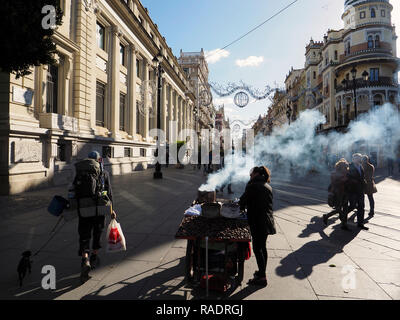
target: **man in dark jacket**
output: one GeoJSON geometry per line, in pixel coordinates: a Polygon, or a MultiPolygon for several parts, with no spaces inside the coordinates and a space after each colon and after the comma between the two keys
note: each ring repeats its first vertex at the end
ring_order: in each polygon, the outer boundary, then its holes
{"type": "Polygon", "coordinates": [[[355,153],[352,158],[353,162],[350,164],[348,176],[348,190],[349,194],[350,206],[349,213],[357,207],[357,221],[358,227],[364,230],[370,229],[364,226],[365,203],[365,199],[364,192],[366,183],[364,171],[362,165],[362,155],[358,153],[355,153]]]}
{"type": "Polygon", "coordinates": [[[271,186],[268,184],[270,181],[270,174],[268,169],[264,167],[254,167],[250,174],[251,179],[247,185],[244,193],[240,199],[240,207],[243,211],[247,206],[247,217],[252,237],[253,249],[259,270],[254,273],[254,278],[249,281],[248,284],[266,286],[267,284],[266,274],[267,258],[268,258],[266,246],[266,242],[268,234],[275,234],[276,232],[273,216],[273,195],[271,186]]]}
{"type": "MultiPolygon", "coordinates": [[[[93,201],[93,206],[86,208],[80,208],[79,203],[80,202],[84,201],[84,198],[79,199],[79,195],[75,195],[78,199],[78,209],[79,221],[78,225],[79,241],[79,250],[78,254],[82,257],[81,268],[82,268],[81,275],[81,281],[84,282],[88,280],[90,270],[94,268],[98,262],[97,252],[101,247],[101,237],[105,224],[105,214],[99,214],[99,208],[98,204],[99,200],[95,203],[93,199],[89,199],[93,201]],[[92,253],[89,259],[90,249],[90,242],[93,237],[92,246],[92,253]],[[83,214],[84,210],[90,214],[83,214]]],[[[98,152],[94,151],[89,153],[88,158],[96,161],[100,163],[100,175],[98,181],[102,186],[101,188],[104,195],[102,199],[104,198],[112,202],[113,198],[112,190],[109,173],[103,169],[102,159],[98,152]]],[[[111,214],[111,219],[116,217],[114,210],[111,214]]]]}

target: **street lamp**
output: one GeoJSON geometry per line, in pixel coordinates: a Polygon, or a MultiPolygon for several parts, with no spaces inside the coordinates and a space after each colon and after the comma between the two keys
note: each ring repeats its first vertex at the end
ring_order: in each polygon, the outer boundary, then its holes
{"type": "Polygon", "coordinates": [[[369,73],[365,70],[362,74],[362,78],[363,76],[364,81],[368,81],[369,75],[369,73]]]}
{"type": "Polygon", "coordinates": [[[159,52],[157,56],[154,57],[152,61],[153,63],[157,68],[156,67],[156,72],[158,80],[157,91],[157,127],[158,131],[157,142],[157,147],[155,156],[157,157],[157,162],[155,166],[155,171],[153,175],[154,180],[155,179],[162,179],[163,177],[161,170],[161,164],[159,163],[159,159],[158,159],[160,151],[160,136],[159,136],[161,128],[161,101],[162,79],[162,74],[164,71],[162,68],[161,64],[163,60],[163,56],[161,52],[159,52]]]}

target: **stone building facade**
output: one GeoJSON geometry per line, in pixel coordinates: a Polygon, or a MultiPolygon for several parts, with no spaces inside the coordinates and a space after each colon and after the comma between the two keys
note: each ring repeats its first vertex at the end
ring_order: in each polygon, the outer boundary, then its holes
{"type": "Polygon", "coordinates": [[[147,168],[152,162],[156,143],[149,130],[156,128],[157,83],[156,64],[153,59],[160,53],[163,57],[162,63],[163,73],[161,101],[161,127],[167,135],[166,142],[176,142],[180,130],[194,126],[194,108],[197,102],[188,78],[145,8],[138,0],[62,0],[61,5],[64,13],[63,24],[55,30],[54,41],[57,47],[56,65],[32,67],[32,75],[17,79],[13,74],[0,73],[0,97],[2,107],[0,111],[0,194],[13,194],[37,187],[63,184],[71,181],[73,174],[73,165],[75,161],[86,157],[89,151],[96,150],[103,156],[107,170],[112,174],[121,174],[147,168]]]}
{"type": "Polygon", "coordinates": [[[208,65],[203,48],[202,48],[200,52],[186,52],[180,51],[179,63],[189,78],[190,84],[194,89],[194,92],[196,99],[195,116],[196,114],[195,129],[198,135],[199,135],[202,129],[212,129],[214,126],[216,111],[211,98],[212,96],[208,82],[209,80],[209,72],[208,65]],[[210,101],[211,103],[206,106],[210,101]]]}
{"type": "MultiPolygon", "coordinates": [[[[306,47],[304,69],[291,69],[285,80],[285,102],[275,94],[267,122],[273,126],[282,126],[282,121],[289,122],[285,115],[289,105],[292,112],[291,120],[295,120],[301,110],[310,109],[316,109],[325,115],[326,121],[316,130],[320,133],[325,133],[331,130],[345,131],[350,121],[355,119],[356,115],[355,104],[357,108],[357,116],[383,104],[389,102],[400,108],[398,72],[400,68],[400,60],[397,55],[396,47],[397,37],[391,16],[393,7],[389,0],[346,0],[342,18],[344,25],[343,29],[337,30],[329,30],[321,42],[310,40],[306,47]],[[354,83],[356,90],[356,98],[354,94],[354,83]]],[[[367,143],[362,146],[357,146],[358,150],[370,154],[378,165],[382,165],[385,157],[383,150],[377,146],[372,146],[367,143]]]]}

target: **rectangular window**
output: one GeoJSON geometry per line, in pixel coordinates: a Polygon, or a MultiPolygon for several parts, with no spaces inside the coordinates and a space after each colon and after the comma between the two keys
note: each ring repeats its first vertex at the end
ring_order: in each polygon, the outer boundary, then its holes
{"type": "Polygon", "coordinates": [[[105,50],[105,27],[98,23],[97,24],[97,30],[96,34],[97,44],[100,49],[105,50]]]}
{"type": "Polygon", "coordinates": [[[140,77],[140,60],[138,59],[136,59],[136,74],[139,79],[140,77]]]}
{"type": "Polygon", "coordinates": [[[121,43],[120,46],[120,64],[124,66],[125,66],[125,45],[124,47],[121,43]]]}
{"type": "Polygon", "coordinates": [[[122,131],[126,131],[126,97],[125,95],[121,93],[120,96],[120,130],[122,131]]]}
{"type": "Polygon", "coordinates": [[[313,74],[313,78],[315,81],[316,77],[316,72],[314,70],[313,74]]]}
{"type": "Polygon", "coordinates": [[[144,148],[140,148],[140,156],[142,157],[146,157],[146,149],[144,148]]]}
{"type": "Polygon", "coordinates": [[[110,146],[103,146],[102,149],[102,158],[112,158],[113,156],[113,148],[110,146]]]}
{"type": "Polygon", "coordinates": [[[66,144],[64,143],[58,143],[57,146],[57,155],[56,160],[59,161],[65,162],[66,160],[66,144]]]}
{"type": "Polygon", "coordinates": [[[46,105],[46,112],[49,113],[57,113],[58,111],[57,105],[58,103],[58,67],[53,65],[49,65],[48,67],[47,78],[47,84],[46,105]]]}
{"type": "Polygon", "coordinates": [[[366,12],[365,11],[361,11],[360,14],[360,19],[362,19],[366,18],[366,12]]]}
{"type": "Polygon", "coordinates": [[[371,68],[370,71],[370,81],[378,81],[379,79],[379,68],[371,68]]]}
{"type": "Polygon", "coordinates": [[[381,10],[381,16],[384,17],[386,16],[386,11],[385,10],[381,10]]]}
{"type": "Polygon", "coordinates": [[[96,125],[99,126],[104,127],[105,125],[105,86],[102,82],[97,82],[96,85],[96,125]]]}
{"type": "Polygon", "coordinates": [[[132,155],[131,148],[129,147],[125,147],[124,150],[124,157],[132,157],[132,155]]]}

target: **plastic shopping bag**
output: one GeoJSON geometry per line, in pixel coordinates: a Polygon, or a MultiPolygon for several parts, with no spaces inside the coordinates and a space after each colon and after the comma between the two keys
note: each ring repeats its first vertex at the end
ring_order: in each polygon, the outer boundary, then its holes
{"type": "Polygon", "coordinates": [[[107,243],[106,248],[106,252],[110,253],[114,252],[125,251],[126,249],[126,242],[120,224],[114,219],[112,219],[108,227],[108,229],[106,235],[106,239],[107,243]]]}

